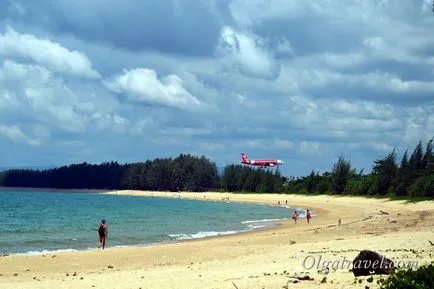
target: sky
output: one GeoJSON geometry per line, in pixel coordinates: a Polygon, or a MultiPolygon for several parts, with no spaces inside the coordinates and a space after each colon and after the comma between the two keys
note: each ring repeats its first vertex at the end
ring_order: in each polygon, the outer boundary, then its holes
{"type": "Polygon", "coordinates": [[[0,166],[56,166],[83,162],[98,163],[114,160],[124,164],[162,157],[175,157],[182,153],[207,156],[219,166],[240,163],[242,151],[252,159],[281,159],[286,163],[279,168],[283,175],[300,176],[312,171],[328,172],[341,154],[358,169],[371,170],[374,160],[385,156],[396,147],[399,160],[406,148],[413,149],[419,140],[425,143],[434,136],[434,13],[429,0],[199,0],[104,0],[0,0],[0,140],[0,166]]]}

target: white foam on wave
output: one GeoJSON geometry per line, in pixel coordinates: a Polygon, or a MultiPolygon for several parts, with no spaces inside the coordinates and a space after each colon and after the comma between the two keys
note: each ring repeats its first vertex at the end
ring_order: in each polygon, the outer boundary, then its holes
{"type": "Polygon", "coordinates": [[[237,233],[244,232],[244,230],[242,231],[223,231],[219,232],[215,231],[208,231],[202,232],[202,231],[192,234],[182,234],[184,233],[176,234],[171,234],[167,235],[178,240],[196,239],[208,237],[224,235],[236,234],[237,233]]]}
{"type": "Polygon", "coordinates": [[[71,249],[60,249],[56,250],[51,250],[33,251],[28,251],[24,253],[15,253],[10,255],[16,255],[20,256],[25,255],[27,256],[32,255],[39,255],[48,254],[59,253],[72,252],[76,252],[79,250],[71,249]]]}
{"type": "Polygon", "coordinates": [[[253,220],[249,220],[241,222],[242,224],[259,223],[268,222],[272,222],[279,221],[287,219],[285,218],[281,219],[269,219],[253,220]]]}
{"type": "MultiPolygon", "coordinates": [[[[299,218],[305,218],[307,214],[307,209],[303,208],[297,208],[295,209],[299,214],[299,218]]],[[[311,211],[311,215],[312,217],[317,216],[319,215],[315,213],[316,212],[311,211]]]]}
{"type": "Polygon", "coordinates": [[[250,224],[246,226],[250,229],[256,229],[268,227],[265,225],[256,225],[250,224]]]}

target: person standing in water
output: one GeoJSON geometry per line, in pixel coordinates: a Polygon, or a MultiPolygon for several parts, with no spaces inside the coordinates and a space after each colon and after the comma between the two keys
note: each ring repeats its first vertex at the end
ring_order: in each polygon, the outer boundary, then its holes
{"type": "Polygon", "coordinates": [[[106,240],[108,235],[108,227],[105,219],[103,219],[98,229],[99,237],[99,243],[98,247],[99,249],[102,245],[102,249],[106,248],[105,247],[106,240]]]}
{"type": "Polygon", "coordinates": [[[309,209],[307,209],[306,216],[307,223],[310,223],[311,215],[309,209]]]}

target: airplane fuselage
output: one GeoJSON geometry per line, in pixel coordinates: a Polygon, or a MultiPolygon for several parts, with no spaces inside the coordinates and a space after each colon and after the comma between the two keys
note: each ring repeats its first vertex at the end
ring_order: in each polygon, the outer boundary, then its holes
{"type": "Polygon", "coordinates": [[[257,160],[252,160],[247,157],[243,152],[242,154],[242,158],[241,163],[247,165],[253,166],[268,167],[272,167],[280,165],[285,163],[282,160],[278,159],[271,159],[267,160],[263,159],[257,160]]]}

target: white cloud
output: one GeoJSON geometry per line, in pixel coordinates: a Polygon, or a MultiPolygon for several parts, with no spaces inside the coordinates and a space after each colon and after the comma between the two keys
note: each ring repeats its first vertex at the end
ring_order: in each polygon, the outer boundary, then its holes
{"type": "Polygon", "coordinates": [[[293,1],[281,0],[271,0],[267,1],[261,0],[235,0],[230,3],[229,7],[232,15],[238,25],[243,26],[261,25],[265,20],[272,19],[290,18],[301,14],[302,9],[309,8],[310,4],[305,3],[310,1],[297,0],[293,1]]]}
{"type": "MultiPolygon", "coordinates": [[[[323,88],[332,85],[343,85],[348,86],[372,88],[378,91],[387,91],[400,93],[412,91],[412,92],[423,93],[434,92],[434,82],[430,81],[410,80],[404,80],[397,75],[389,73],[373,72],[356,74],[352,73],[348,73],[336,72],[329,69],[318,69],[318,66],[310,68],[291,66],[291,64],[285,65],[279,78],[284,79],[291,79],[295,80],[301,89],[323,88]]],[[[401,98],[400,94],[395,96],[397,99],[401,98]]]]}
{"type": "Polygon", "coordinates": [[[10,27],[8,25],[4,34],[0,34],[0,55],[8,57],[17,56],[27,58],[32,60],[40,65],[44,66],[51,70],[91,78],[99,78],[100,76],[98,72],[93,69],[90,61],[84,53],[77,51],[71,51],[59,44],[48,39],[41,39],[29,34],[20,34],[10,27]]]}
{"type": "Polygon", "coordinates": [[[302,141],[299,146],[301,147],[299,149],[302,154],[307,155],[321,155],[324,148],[321,147],[320,143],[316,142],[308,141],[302,141]]]}
{"type": "Polygon", "coordinates": [[[119,133],[128,133],[130,128],[134,127],[131,123],[131,121],[117,114],[103,114],[99,112],[96,112],[89,117],[95,124],[96,128],[100,130],[106,130],[108,127],[112,131],[119,133]]]}
{"type": "Polygon", "coordinates": [[[385,155],[389,153],[394,149],[396,149],[397,148],[393,146],[383,142],[373,142],[371,141],[369,142],[349,143],[347,144],[348,148],[355,150],[372,150],[383,153],[385,155]]]}
{"type": "Polygon", "coordinates": [[[273,139],[268,139],[264,138],[266,139],[248,140],[244,140],[233,144],[235,147],[242,148],[256,149],[269,150],[290,150],[294,148],[294,144],[292,141],[281,139],[271,138],[273,139]]]}
{"type": "Polygon", "coordinates": [[[33,146],[39,145],[41,144],[41,140],[36,138],[31,138],[24,133],[18,126],[14,125],[8,125],[0,124],[0,136],[6,137],[6,138],[10,139],[15,142],[23,142],[33,146]]]}
{"type": "MultiPolygon", "coordinates": [[[[410,145],[420,139],[430,139],[433,130],[428,129],[432,120],[431,116],[434,111],[434,104],[423,107],[414,106],[408,107],[393,107],[387,104],[380,104],[373,101],[350,101],[339,99],[334,100],[330,99],[317,100],[300,96],[291,98],[291,101],[279,107],[278,114],[273,117],[276,121],[266,124],[271,127],[277,125],[282,125],[282,119],[286,125],[283,130],[300,132],[300,137],[319,140],[324,139],[334,142],[355,142],[355,140],[365,143],[370,141],[374,143],[400,144],[410,145]]],[[[318,141],[302,143],[303,151],[309,145],[322,142],[318,141]]],[[[251,144],[259,148],[261,143],[256,141],[251,144]]]]}
{"type": "Polygon", "coordinates": [[[351,68],[364,63],[368,61],[369,59],[364,53],[360,52],[352,52],[348,53],[344,52],[342,53],[325,52],[306,56],[300,56],[293,59],[292,66],[299,67],[322,67],[326,66],[330,69],[338,69],[351,68]]]}
{"type": "Polygon", "coordinates": [[[6,60],[0,68],[0,99],[7,99],[7,101],[0,101],[8,105],[2,108],[6,111],[13,110],[17,112],[17,117],[26,115],[38,120],[69,131],[80,132],[85,129],[85,118],[76,111],[80,109],[80,102],[75,94],[60,80],[54,77],[51,72],[44,68],[37,65],[26,65],[11,61],[6,60]]]}
{"type": "Polygon", "coordinates": [[[23,119],[23,124],[27,125],[40,124],[39,133],[46,131],[46,127],[59,129],[66,132],[77,133],[82,133],[96,128],[100,130],[115,129],[119,131],[125,130],[130,122],[112,111],[117,103],[108,98],[103,99],[93,91],[88,91],[88,87],[69,86],[61,79],[45,68],[38,65],[23,64],[9,60],[5,60],[0,67],[0,122],[3,116],[11,123],[23,119]],[[103,120],[92,116],[100,115],[103,120]]]}
{"type": "Polygon", "coordinates": [[[179,138],[167,136],[153,136],[151,140],[151,142],[160,147],[181,147],[185,148],[186,147],[191,148],[191,140],[179,138]]]}
{"type": "Polygon", "coordinates": [[[224,60],[228,61],[229,65],[236,64],[244,74],[263,77],[269,77],[274,75],[276,70],[276,65],[273,55],[267,47],[265,41],[258,36],[251,33],[237,31],[230,27],[226,26],[222,30],[220,42],[218,49],[218,53],[222,56],[224,60]]]}
{"type": "Polygon", "coordinates": [[[422,36],[413,35],[414,31],[407,31],[414,28],[406,27],[408,37],[403,38],[397,37],[390,37],[390,35],[386,35],[383,37],[375,36],[377,37],[369,37],[363,40],[362,44],[366,47],[367,60],[369,56],[370,61],[378,59],[383,59],[393,60],[402,63],[432,65],[434,65],[434,56],[424,57],[413,53],[419,48],[434,44],[433,41],[422,36]],[[386,39],[387,36],[389,40],[386,39]]]}
{"type": "Polygon", "coordinates": [[[123,74],[117,76],[112,80],[106,82],[106,86],[111,90],[117,93],[125,93],[133,100],[160,104],[185,109],[196,109],[201,106],[201,102],[188,91],[184,88],[182,79],[177,75],[171,74],[159,79],[155,71],[147,68],[135,68],[137,69],[125,70],[124,69],[123,74]]]}
{"type": "Polygon", "coordinates": [[[199,150],[209,151],[224,150],[226,148],[225,145],[224,145],[220,143],[202,142],[203,143],[199,143],[199,150]]]}

